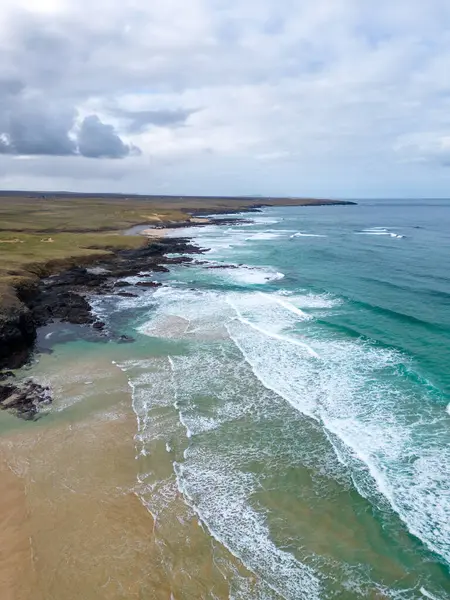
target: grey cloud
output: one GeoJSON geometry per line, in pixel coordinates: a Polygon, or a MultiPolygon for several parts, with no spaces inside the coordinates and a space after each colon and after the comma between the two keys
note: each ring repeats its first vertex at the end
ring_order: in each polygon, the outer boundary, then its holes
{"type": "Polygon", "coordinates": [[[125,143],[112,126],[102,123],[98,117],[93,115],[83,121],[79,130],[75,126],[78,106],[88,97],[90,92],[84,88],[84,81],[95,82],[96,66],[90,62],[92,52],[108,44],[117,45],[109,31],[92,32],[86,23],[72,22],[52,16],[37,15],[18,9],[9,16],[10,39],[0,50],[0,154],[58,156],[80,155],[95,158],[100,157],[125,158],[131,153],[138,154],[138,149],[125,143]],[[85,76],[79,77],[82,70],[85,76]]]}
{"type": "MultiPolygon", "coordinates": [[[[449,0],[400,0],[396,3],[380,0],[375,9],[350,0],[309,2],[292,0],[202,1],[189,5],[181,0],[161,4],[135,0],[132,4],[67,0],[58,4],[58,10],[26,11],[14,6],[38,5],[30,0],[6,0],[0,25],[0,151],[2,163],[9,165],[1,179],[8,183],[10,164],[23,175],[14,181],[40,176],[46,163],[51,186],[64,165],[70,185],[84,185],[85,173],[95,174],[96,169],[122,170],[130,188],[146,191],[149,181],[147,161],[131,158],[137,151],[120,134],[139,134],[149,129],[141,143],[160,164],[151,177],[160,178],[163,164],[168,167],[163,179],[183,191],[205,191],[204,182],[214,174],[215,185],[232,192],[248,177],[250,193],[254,192],[254,180],[259,178],[266,191],[293,193],[292,185],[298,185],[297,192],[326,195],[324,188],[315,187],[326,160],[338,186],[372,171],[372,165],[389,164],[386,173],[391,182],[398,176],[396,166],[411,170],[410,189],[421,168],[425,174],[430,164],[448,164],[447,141],[392,152],[393,142],[419,125],[440,135],[448,129],[448,98],[442,94],[447,82],[449,38],[445,27],[450,17],[449,0]],[[272,172],[268,156],[299,154],[301,167],[291,168],[288,157],[278,161],[272,172]],[[77,130],[71,117],[74,108],[94,113],[77,130]],[[50,153],[44,160],[18,161],[9,156],[21,153],[50,153]],[[120,120],[117,131],[99,119],[108,114],[120,120]],[[202,106],[202,111],[185,128],[191,106],[202,106]],[[130,157],[119,165],[107,160],[83,158],[88,157],[130,157]],[[177,110],[126,110],[135,107],[181,107],[177,110]],[[204,168],[205,155],[215,168],[204,168]],[[141,176],[133,171],[142,166],[141,176]],[[73,158],[57,158],[57,153],[73,158]]],[[[330,182],[329,195],[339,193],[330,182]]],[[[342,196],[350,184],[340,187],[342,196]]]]}
{"type": "Polygon", "coordinates": [[[74,141],[69,136],[69,132],[73,127],[75,115],[74,111],[51,112],[49,113],[32,110],[19,110],[11,114],[8,124],[8,128],[5,133],[9,142],[8,146],[11,153],[22,155],[57,155],[62,156],[75,154],[76,148],[74,141]]]}
{"type": "Polygon", "coordinates": [[[7,98],[18,95],[25,87],[23,82],[16,78],[0,78],[0,103],[3,98],[7,98]]]}
{"type": "Polygon", "coordinates": [[[97,115],[91,115],[85,118],[78,129],[75,128],[76,113],[74,109],[60,109],[27,102],[22,105],[10,106],[0,119],[0,153],[4,154],[23,155],[61,156],[80,155],[90,158],[122,158],[141,152],[135,146],[125,144],[111,125],[103,123],[97,115]]]}
{"type": "Polygon", "coordinates": [[[0,154],[8,154],[9,152],[9,141],[7,137],[3,135],[1,136],[0,137],[0,154]]]}
{"type": "Polygon", "coordinates": [[[164,127],[172,127],[184,125],[191,114],[197,113],[197,109],[187,110],[182,109],[170,110],[153,110],[131,111],[119,109],[113,112],[118,116],[129,121],[127,129],[131,133],[139,133],[145,130],[147,126],[152,125],[164,127]]]}
{"type": "Polygon", "coordinates": [[[13,80],[3,80],[0,85],[0,137],[2,141],[0,151],[4,153],[23,155],[70,155],[76,153],[76,147],[69,134],[75,123],[76,111],[63,105],[54,104],[38,95],[25,95],[22,82],[13,80]]]}
{"type": "Polygon", "coordinates": [[[44,89],[50,94],[73,92],[72,86],[78,88],[82,86],[84,79],[80,80],[77,76],[83,68],[88,71],[90,65],[89,61],[95,45],[89,30],[89,26],[85,23],[81,25],[78,20],[71,22],[63,18],[58,18],[54,15],[34,14],[27,10],[16,9],[9,16],[9,28],[11,41],[7,48],[2,50],[3,64],[0,69],[6,71],[6,67],[33,89],[44,89]]]}
{"type": "Polygon", "coordinates": [[[90,115],[83,120],[78,136],[79,151],[83,156],[91,158],[123,158],[127,156],[131,153],[138,153],[139,151],[136,147],[125,144],[117,134],[113,126],[102,122],[96,115],[90,115]]]}

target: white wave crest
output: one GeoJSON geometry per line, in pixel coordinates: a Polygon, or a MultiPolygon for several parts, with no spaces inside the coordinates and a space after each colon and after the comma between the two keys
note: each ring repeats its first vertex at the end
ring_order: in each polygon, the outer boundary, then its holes
{"type": "Polygon", "coordinates": [[[382,371],[392,369],[405,358],[393,351],[375,348],[361,342],[323,341],[315,340],[313,349],[305,342],[299,342],[278,332],[267,331],[244,312],[237,309],[238,318],[227,325],[228,331],[257,376],[264,385],[290,402],[296,409],[318,421],[340,442],[336,449],[338,456],[350,469],[355,459],[365,465],[369,479],[359,478],[357,484],[362,494],[371,494],[374,481],[377,488],[405,523],[410,531],[425,542],[430,548],[450,561],[450,491],[448,465],[450,461],[450,451],[445,442],[445,417],[427,400],[426,391],[412,384],[405,389],[396,387],[394,383],[383,383],[379,376],[382,371]],[[423,405],[423,414],[412,422],[408,412],[398,407],[404,393],[423,405]]]}
{"type": "Polygon", "coordinates": [[[303,237],[322,238],[327,237],[326,235],[320,234],[305,233],[299,232],[297,232],[289,237],[292,238],[290,239],[303,237]]]}
{"type": "Polygon", "coordinates": [[[284,278],[285,274],[266,268],[244,266],[242,267],[224,270],[224,275],[229,279],[237,283],[249,285],[260,285],[279,280],[284,278]]]}
{"type": "Polygon", "coordinates": [[[282,236],[282,232],[263,231],[265,232],[259,232],[254,234],[249,237],[246,238],[246,241],[273,240],[274,239],[280,238],[282,236]]]}
{"type": "Polygon", "coordinates": [[[175,464],[179,488],[191,502],[194,509],[205,523],[213,536],[217,539],[233,554],[241,559],[247,567],[262,577],[273,590],[288,600],[313,600],[320,598],[320,582],[313,570],[306,565],[301,563],[291,554],[278,548],[270,538],[270,533],[262,517],[248,504],[248,498],[254,488],[256,483],[253,475],[239,471],[221,457],[192,445],[185,453],[185,462],[175,464]]]}
{"type": "Polygon", "coordinates": [[[390,231],[389,229],[382,227],[373,227],[375,228],[364,229],[360,231],[355,232],[356,234],[361,235],[387,236],[392,238],[396,238],[400,239],[405,237],[404,235],[390,231]]]}

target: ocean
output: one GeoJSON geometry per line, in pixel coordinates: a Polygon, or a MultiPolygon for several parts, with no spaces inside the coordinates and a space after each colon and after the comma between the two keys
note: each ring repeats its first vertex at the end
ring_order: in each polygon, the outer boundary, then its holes
{"type": "MultiPolygon", "coordinates": [[[[251,216],[252,223],[175,230],[176,237],[187,236],[207,251],[188,265],[173,266],[169,273],[142,274],[140,278],[160,281],[164,287],[140,290],[136,298],[103,297],[95,300],[95,310],[110,327],[137,338],[127,347],[74,341],[53,348],[67,363],[82,350],[103,355],[127,379],[130,403],[136,417],[136,494],[156,523],[147,536],[157,536],[157,567],[174,583],[170,597],[243,600],[396,599],[450,599],[450,201],[365,201],[353,206],[267,208],[251,216]]],[[[78,394],[72,404],[84,401],[78,394]]]]}

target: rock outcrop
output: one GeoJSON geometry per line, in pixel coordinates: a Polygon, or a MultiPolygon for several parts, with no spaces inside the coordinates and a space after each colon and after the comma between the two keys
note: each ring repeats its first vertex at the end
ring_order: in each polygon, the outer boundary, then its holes
{"type": "Polygon", "coordinates": [[[5,302],[0,313],[0,369],[12,369],[20,367],[28,359],[28,350],[34,343],[36,336],[36,327],[32,313],[28,307],[16,297],[11,297],[5,302]]]}
{"type": "Polygon", "coordinates": [[[9,383],[0,385],[0,409],[8,411],[25,420],[36,420],[40,415],[42,408],[50,404],[52,400],[51,392],[49,387],[45,387],[31,380],[28,380],[23,383],[18,385],[9,383]]]}
{"type": "MultiPolygon", "coordinates": [[[[145,277],[153,273],[169,271],[166,266],[191,261],[189,254],[199,254],[203,251],[192,245],[184,238],[168,238],[152,242],[138,249],[119,251],[96,260],[90,267],[73,267],[17,290],[17,296],[13,292],[2,304],[0,312],[0,372],[6,369],[16,369],[27,363],[32,354],[38,328],[57,321],[78,324],[92,325],[98,335],[106,336],[104,323],[98,321],[92,313],[89,298],[94,295],[114,294],[126,297],[135,297],[133,293],[121,289],[134,287],[143,289],[159,287],[160,283],[144,279],[134,284],[119,280],[132,276],[140,276],[145,277]],[[169,258],[167,254],[178,254],[169,258]]],[[[117,338],[122,342],[133,341],[128,338],[117,338]]]]}

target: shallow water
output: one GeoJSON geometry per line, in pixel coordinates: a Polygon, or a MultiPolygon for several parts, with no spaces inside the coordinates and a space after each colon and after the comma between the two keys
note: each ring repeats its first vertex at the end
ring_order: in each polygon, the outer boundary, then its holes
{"type": "MultiPolygon", "coordinates": [[[[74,342],[59,345],[33,369],[39,377],[49,379],[60,399],[44,428],[68,419],[90,419],[89,411],[106,415],[117,401],[134,410],[134,462],[122,467],[136,480],[133,490],[154,520],[145,541],[155,543],[159,560],[142,567],[156,570],[174,598],[304,599],[352,598],[450,598],[450,436],[449,391],[450,330],[448,256],[450,248],[450,204],[445,202],[385,202],[339,207],[267,209],[250,224],[177,230],[210,250],[194,264],[157,275],[166,287],[139,291],[139,298],[104,298],[96,301],[96,309],[109,326],[137,337],[131,346],[74,342]],[[75,366],[81,355],[99,366],[90,375],[75,366]],[[116,372],[122,384],[111,384],[111,373],[116,372]]],[[[142,597],[152,597],[143,575],[142,597]]]]}

